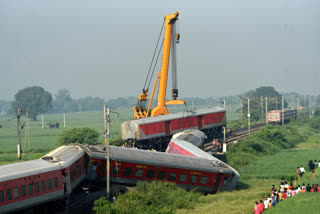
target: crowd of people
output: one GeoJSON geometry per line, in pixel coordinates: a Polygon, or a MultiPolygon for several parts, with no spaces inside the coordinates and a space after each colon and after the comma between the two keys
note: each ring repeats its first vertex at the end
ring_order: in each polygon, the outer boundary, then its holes
{"type": "Polygon", "coordinates": [[[264,197],[264,201],[260,199],[260,204],[257,200],[255,203],[254,210],[254,214],[260,214],[264,212],[265,210],[275,206],[281,201],[285,200],[290,197],[294,197],[299,194],[302,194],[308,192],[319,192],[320,194],[320,188],[319,184],[312,184],[312,186],[311,187],[308,183],[306,187],[304,183],[303,182],[302,186],[299,185],[295,187],[291,184],[289,184],[285,181],[281,183],[278,190],[277,190],[273,184],[269,195],[264,197]]]}
{"type": "MultiPolygon", "coordinates": [[[[299,186],[294,187],[292,183],[289,184],[285,181],[280,184],[278,191],[273,184],[269,195],[264,197],[264,200],[260,200],[260,204],[257,200],[255,203],[254,210],[254,214],[260,214],[264,212],[265,210],[270,208],[274,206],[281,201],[286,199],[290,197],[293,197],[299,194],[307,192],[316,192],[320,193],[320,188],[319,184],[312,184],[311,187],[308,183],[306,187],[304,183],[303,182],[302,186],[298,185],[299,186]]],[[[312,178],[314,179],[316,178],[315,171],[316,168],[320,168],[320,159],[319,161],[315,160],[309,160],[308,163],[308,167],[311,172],[312,170],[312,178]]],[[[306,171],[305,170],[303,166],[301,164],[300,168],[298,165],[296,172],[297,179],[300,180],[304,175],[306,171]]]]}

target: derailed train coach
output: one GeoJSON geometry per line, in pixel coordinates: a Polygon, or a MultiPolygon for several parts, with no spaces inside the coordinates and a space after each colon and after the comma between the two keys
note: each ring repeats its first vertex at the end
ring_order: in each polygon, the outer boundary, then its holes
{"type": "Polygon", "coordinates": [[[86,178],[85,161],[85,152],[78,146],[71,145],[69,146],[62,146],[45,155],[40,159],[22,162],[0,166],[0,213],[10,213],[26,209],[49,202],[61,202],[71,195],[72,191],[86,178]]]}
{"type": "MultiPolygon", "coordinates": [[[[238,172],[233,168],[229,165],[218,159],[207,153],[185,139],[183,140],[176,138],[172,138],[166,150],[166,153],[176,154],[179,155],[188,156],[199,157],[204,158],[210,161],[216,165],[225,167],[232,171],[232,174],[230,179],[230,183],[227,188],[227,189],[224,190],[232,191],[235,187],[237,183],[240,176],[238,172]]],[[[190,130],[189,134],[192,134],[192,130],[190,130]]]]}
{"type": "Polygon", "coordinates": [[[222,138],[222,127],[226,126],[226,114],[225,109],[218,107],[210,108],[186,112],[181,112],[173,114],[164,115],[135,120],[126,121],[121,124],[121,133],[122,141],[127,142],[133,142],[140,148],[146,149],[155,148],[162,151],[166,149],[167,145],[170,140],[172,135],[187,129],[197,129],[203,131],[209,139],[218,138],[222,138]]]}
{"type": "MultiPolygon", "coordinates": [[[[218,191],[229,190],[232,183],[233,170],[223,164],[203,158],[186,156],[153,151],[110,146],[110,179],[113,184],[130,186],[134,186],[140,181],[151,181],[156,180],[172,182],[183,188],[188,190],[196,188],[199,191],[207,193],[213,193],[218,191]]],[[[88,165],[88,170],[87,179],[90,181],[98,181],[105,183],[106,169],[106,155],[105,146],[86,146],[85,150],[90,157],[90,161],[88,165]]]]}

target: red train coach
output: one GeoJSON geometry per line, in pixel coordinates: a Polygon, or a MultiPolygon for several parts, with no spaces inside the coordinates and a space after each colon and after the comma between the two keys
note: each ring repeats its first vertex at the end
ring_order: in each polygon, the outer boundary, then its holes
{"type": "Polygon", "coordinates": [[[63,199],[64,195],[64,190],[61,172],[61,167],[58,165],[50,163],[44,160],[33,160],[24,162],[0,166],[0,213],[12,212],[32,206],[50,201],[63,199]]]}
{"type": "Polygon", "coordinates": [[[185,140],[175,139],[177,138],[172,138],[166,150],[166,153],[178,154],[181,155],[199,157],[207,159],[214,163],[218,166],[229,168],[232,172],[232,177],[230,185],[229,185],[227,190],[232,191],[234,188],[238,180],[240,175],[239,174],[236,170],[227,164],[214,157],[211,155],[200,149],[196,146],[189,142],[185,140]]]}
{"type": "Polygon", "coordinates": [[[0,166],[0,213],[7,213],[17,211],[44,203],[63,199],[71,194],[72,190],[86,177],[85,164],[85,152],[78,146],[62,146],[44,156],[41,159],[0,166]]]}
{"type": "Polygon", "coordinates": [[[226,125],[226,120],[225,109],[218,107],[203,109],[187,112],[182,112],[174,114],[163,115],[155,117],[151,117],[142,119],[126,121],[121,124],[121,132],[122,140],[128,142],[134,142],[140,148],[148,149],[153,148],[164,151],[172,135],[187,129],[197,129],[202,131],[206,134],[208,138],[218,138],[222,136],[222,127],[226,125]]]}
{"type": "MultiPolygon", "coordinates": [[[[189,190],[190,189],[196,188],[200,191],[210,193],[228,189],[232,178],[232,171],[228,168],[224,166],[216,164],[204,158],[192,157],[170,154],[159,152],[135,149],[116,147],[111,146],[110,149],[111,158],[110,171],[111,182],[115,184],[132,185],[136,185],[137,182],[142,181],[162,180],[165,181],[174,182],[181,187],[189,190]]],[[[91,158],[88,168],[88,180],[99,180],[105,183],[106,167],[106,154],[104,146],[87,146],[86,148],[87,152],[91,158]]]]}

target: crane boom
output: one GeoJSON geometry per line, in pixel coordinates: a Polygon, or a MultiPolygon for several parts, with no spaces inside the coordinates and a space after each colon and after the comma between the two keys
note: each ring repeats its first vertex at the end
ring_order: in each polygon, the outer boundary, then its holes
{"type": "MultiPolygon", "coordinates": [[[[134,119],[146,118],[149,114],[153,96],[154,96],[155,88],[159,79],[158,100],[157,106],[151,111],[151,117],[169,114],[169,112],[165,105],[176,105],[185,104],[185,101],[179,100],[177,98],[178,94],[178,90],[176,88],[172,89],[172,95],[173,99],[165,102],[166,94],[169,62],[170,54],[170,50],[175,51],[175,47],[171,49],[172,41],[179,38],[179,34],[175,34],[174,26],[178,18],[179,14],[178,12],[173,13],[173,14],[165,16],[164,25],[165,30],[163,43],[162,60],[160,74],[159,73],[154,84],[152,95],[149,104],[147,111],[144,106],[148,98],[147,91],[148,93],[148,89],[143,89],[142,94],[139,95],[138,100],[138,105],[132,108],[134,112],[134,119]]],[[[172,63],[176,63],[174,59],[172,63]]]]}

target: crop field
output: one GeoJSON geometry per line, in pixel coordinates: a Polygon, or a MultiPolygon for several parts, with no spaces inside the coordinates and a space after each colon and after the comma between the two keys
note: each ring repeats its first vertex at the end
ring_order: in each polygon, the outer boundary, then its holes
{"type": "MultiPolygon", "coordinates": [[[[70,128],[88,127],[97,130],[101,135],[99,142],[103,143],[104,123],[104,118],[103,111],[89,111],[85,112],[66,113],[66,127],[64,128],[63,114],[48,114],[44,115],[44,128],[42,128],[42,124],[40,116],[38,116],[37,121],[29,121],[29,127],[27,122],[21,132],[22,158],[25,160],[34,159],[40,157],[51,150],[57,147],[57,136],[65,129],[70,128]],[[59,128],[48,128],[47,122],[59,122],[59,128]]],[[[17,125],[17,120],[13,119],[13,116],[0,115],[0,125],[3,125],[0,129],[0,165],[16,161],[17,159],[16,151],[18,142],[17,125]]],[[[118,109],[114,112],[120,113],[118,118],[116,113],[111,113],[111,126],[110,135],[111,139],[119,139],[121,135],[120,130],[120,124],[125,121],[133,118],[133,113],[131,109],[118,109]]],[[[239,118],[239,114],[235,112],[236,108],[227,107],[227,117],[228,121],[234,120],[239,118]]],[[[172,113],[181,111],[185,111],[183,107],[170,107],[169,109],[172,113]]],[[[25,123],[25,118],[21,116],[21,124],[25,123]]],[[[204,108],[207,106],[201,106],[200,108],[204,108]]]]}

